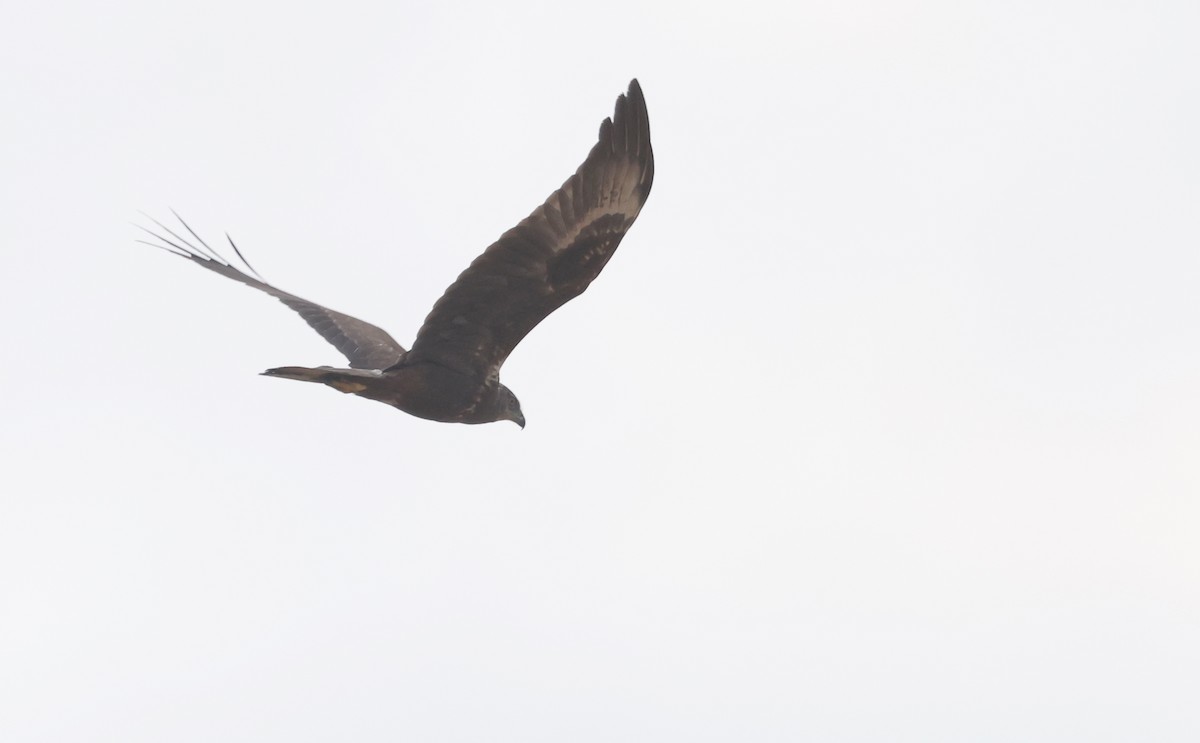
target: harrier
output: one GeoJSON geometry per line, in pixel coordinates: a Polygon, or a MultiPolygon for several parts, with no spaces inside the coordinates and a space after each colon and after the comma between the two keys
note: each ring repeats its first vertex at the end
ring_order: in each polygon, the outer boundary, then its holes
{"type": "Polygon", "coordinates": [[[189,240],[154,220],[165,235],[146,229],[159,243],[145,243],[176,254],[217,273],[267,293],[291,308],[349,360],[349,367],[283,367],[266,370],[263,375],[324,384],[342,392],[389,404],[409,414],[434,421],[475,424],[509,420],[524,428],[525,420],[517,397],[499,381],[499,370],[519,342],[553,311],[583,292],[600,273],[639,213],[651,189],[654,167],[646,105],[639,84],[634,79],[626,93],[617,98],[614,115],[601,123],[597,142],[577,171],[532,214],[504,234],[459,275],[433,307],[408,351],[379,327],[293,295],[264,282],[230,239],[229,244],[249,274],[226,261],[176,214],[189,240]]]}

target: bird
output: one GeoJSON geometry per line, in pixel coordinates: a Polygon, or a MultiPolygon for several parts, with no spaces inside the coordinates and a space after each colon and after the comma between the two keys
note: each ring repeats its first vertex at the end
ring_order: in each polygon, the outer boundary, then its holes
{"type": "Polygon", "coordinates": [[[390,405],[408,414],[431,421],[470,424],[510,421],[524,429],[526,420],[517,397],[500,381],[499,370],[520,341],[551,313],[586,290],[599,275],[638,216],[650,192],[655,172],[648,115],[642,89],[635,78],[617,99],[613,115],[601,123],[597,141],[580,167],[531,214],[495,241],[462,272],[434,305],[407,350],[380,327],[274,287],[253,269],[228,233],[225,237],[244,270],[236,266],[207,244],[178,214],[172,211],[181,228],[174,230],[147,216],[160,231],[138,226],[156,241],[139,240],[279,299],[348,359],[349,368],[284,366],[262,371],[265,376],[323,384],[336,390],[390,405]]]}

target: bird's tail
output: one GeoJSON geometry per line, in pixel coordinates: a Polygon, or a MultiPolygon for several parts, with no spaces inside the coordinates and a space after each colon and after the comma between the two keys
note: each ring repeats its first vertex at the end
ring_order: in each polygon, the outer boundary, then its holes
{"type": "Polygon", "coordinates": [[[320,367],[316,368],[298,367],[282,367],[269,369],[261,373],[262,375],[311,382],[324,382],[328,377],[331,371],[335,371],[330,367],[320,367]]]}
{"type": "Polygon", "coordinates": [[[284,367],[268,369],[260,374],[266,376],[277,377],[301,381],[323,383],[345,393],[358,393],[368,389],[371,382],[379,378],[379,372],[355,369],[339,369],[326,366],[316,368],[298,367],[284,367]]]}

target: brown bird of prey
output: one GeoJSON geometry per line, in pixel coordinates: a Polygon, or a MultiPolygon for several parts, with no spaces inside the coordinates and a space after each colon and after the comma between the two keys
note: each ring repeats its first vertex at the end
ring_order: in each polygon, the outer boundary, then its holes
{"type": "Polygon", "coordinates": [[[600,273],[635,220],[651,189],[654,167],[646,105],[638,81],[633,80],[627,94],[618,97],[613,118],[602,121],[597,142],[576,172],[527,218],[501,236],[464,270],[435,304],[407,351],[383,329],[268,285],[248,263],[230,238],[230,245],[251,276],[219,256],[179,217],[184,230],[200,247],[155,220],[167,236],[146,230],[162,244],[147,243],[170,251],[212,271],[265,292],[290,307],[349,360],[349,368],[280,367],[267,370],[263,375],[324,384],[340,391],[386,403],[415,416],[436,421],[475,424],[507,420],[524,427],[525,420],[517,397],[499,381],[499,370],[518,343],[549,314],[584,291],[600,273]]]}

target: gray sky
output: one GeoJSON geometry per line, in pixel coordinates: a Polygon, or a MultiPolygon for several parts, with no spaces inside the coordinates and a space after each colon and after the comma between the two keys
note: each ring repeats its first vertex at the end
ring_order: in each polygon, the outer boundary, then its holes
{"type": "Polygon", "coordinates": [[[319,11],[266,3],[14,5],[0,34],[6,114],[0,119],[0,216],[7,357],[0,369],[0,740],[29,742],[452,741],[1194,741],[1200,738],[1200,248],[1200,6],[1192,2],[868,2],[578,5],[519,2],[478,4],[344,3],[319,11]],[[230,231],[258,270],[280,287],[384,326],[406,346],[435,299],[476,254],[543,200],[583,160],[617,95],[637,75],[648,99],[657,164],[655,188],[638,222],[593,288],[533,331],[503,369],[530,422],[473,427],[430,423],[326,389],[255,376],[269,366],[341,363],[342,358],[278,302],[134,242],[139,209],[164,218],[175,207],[205,236],[230,231]]]}

